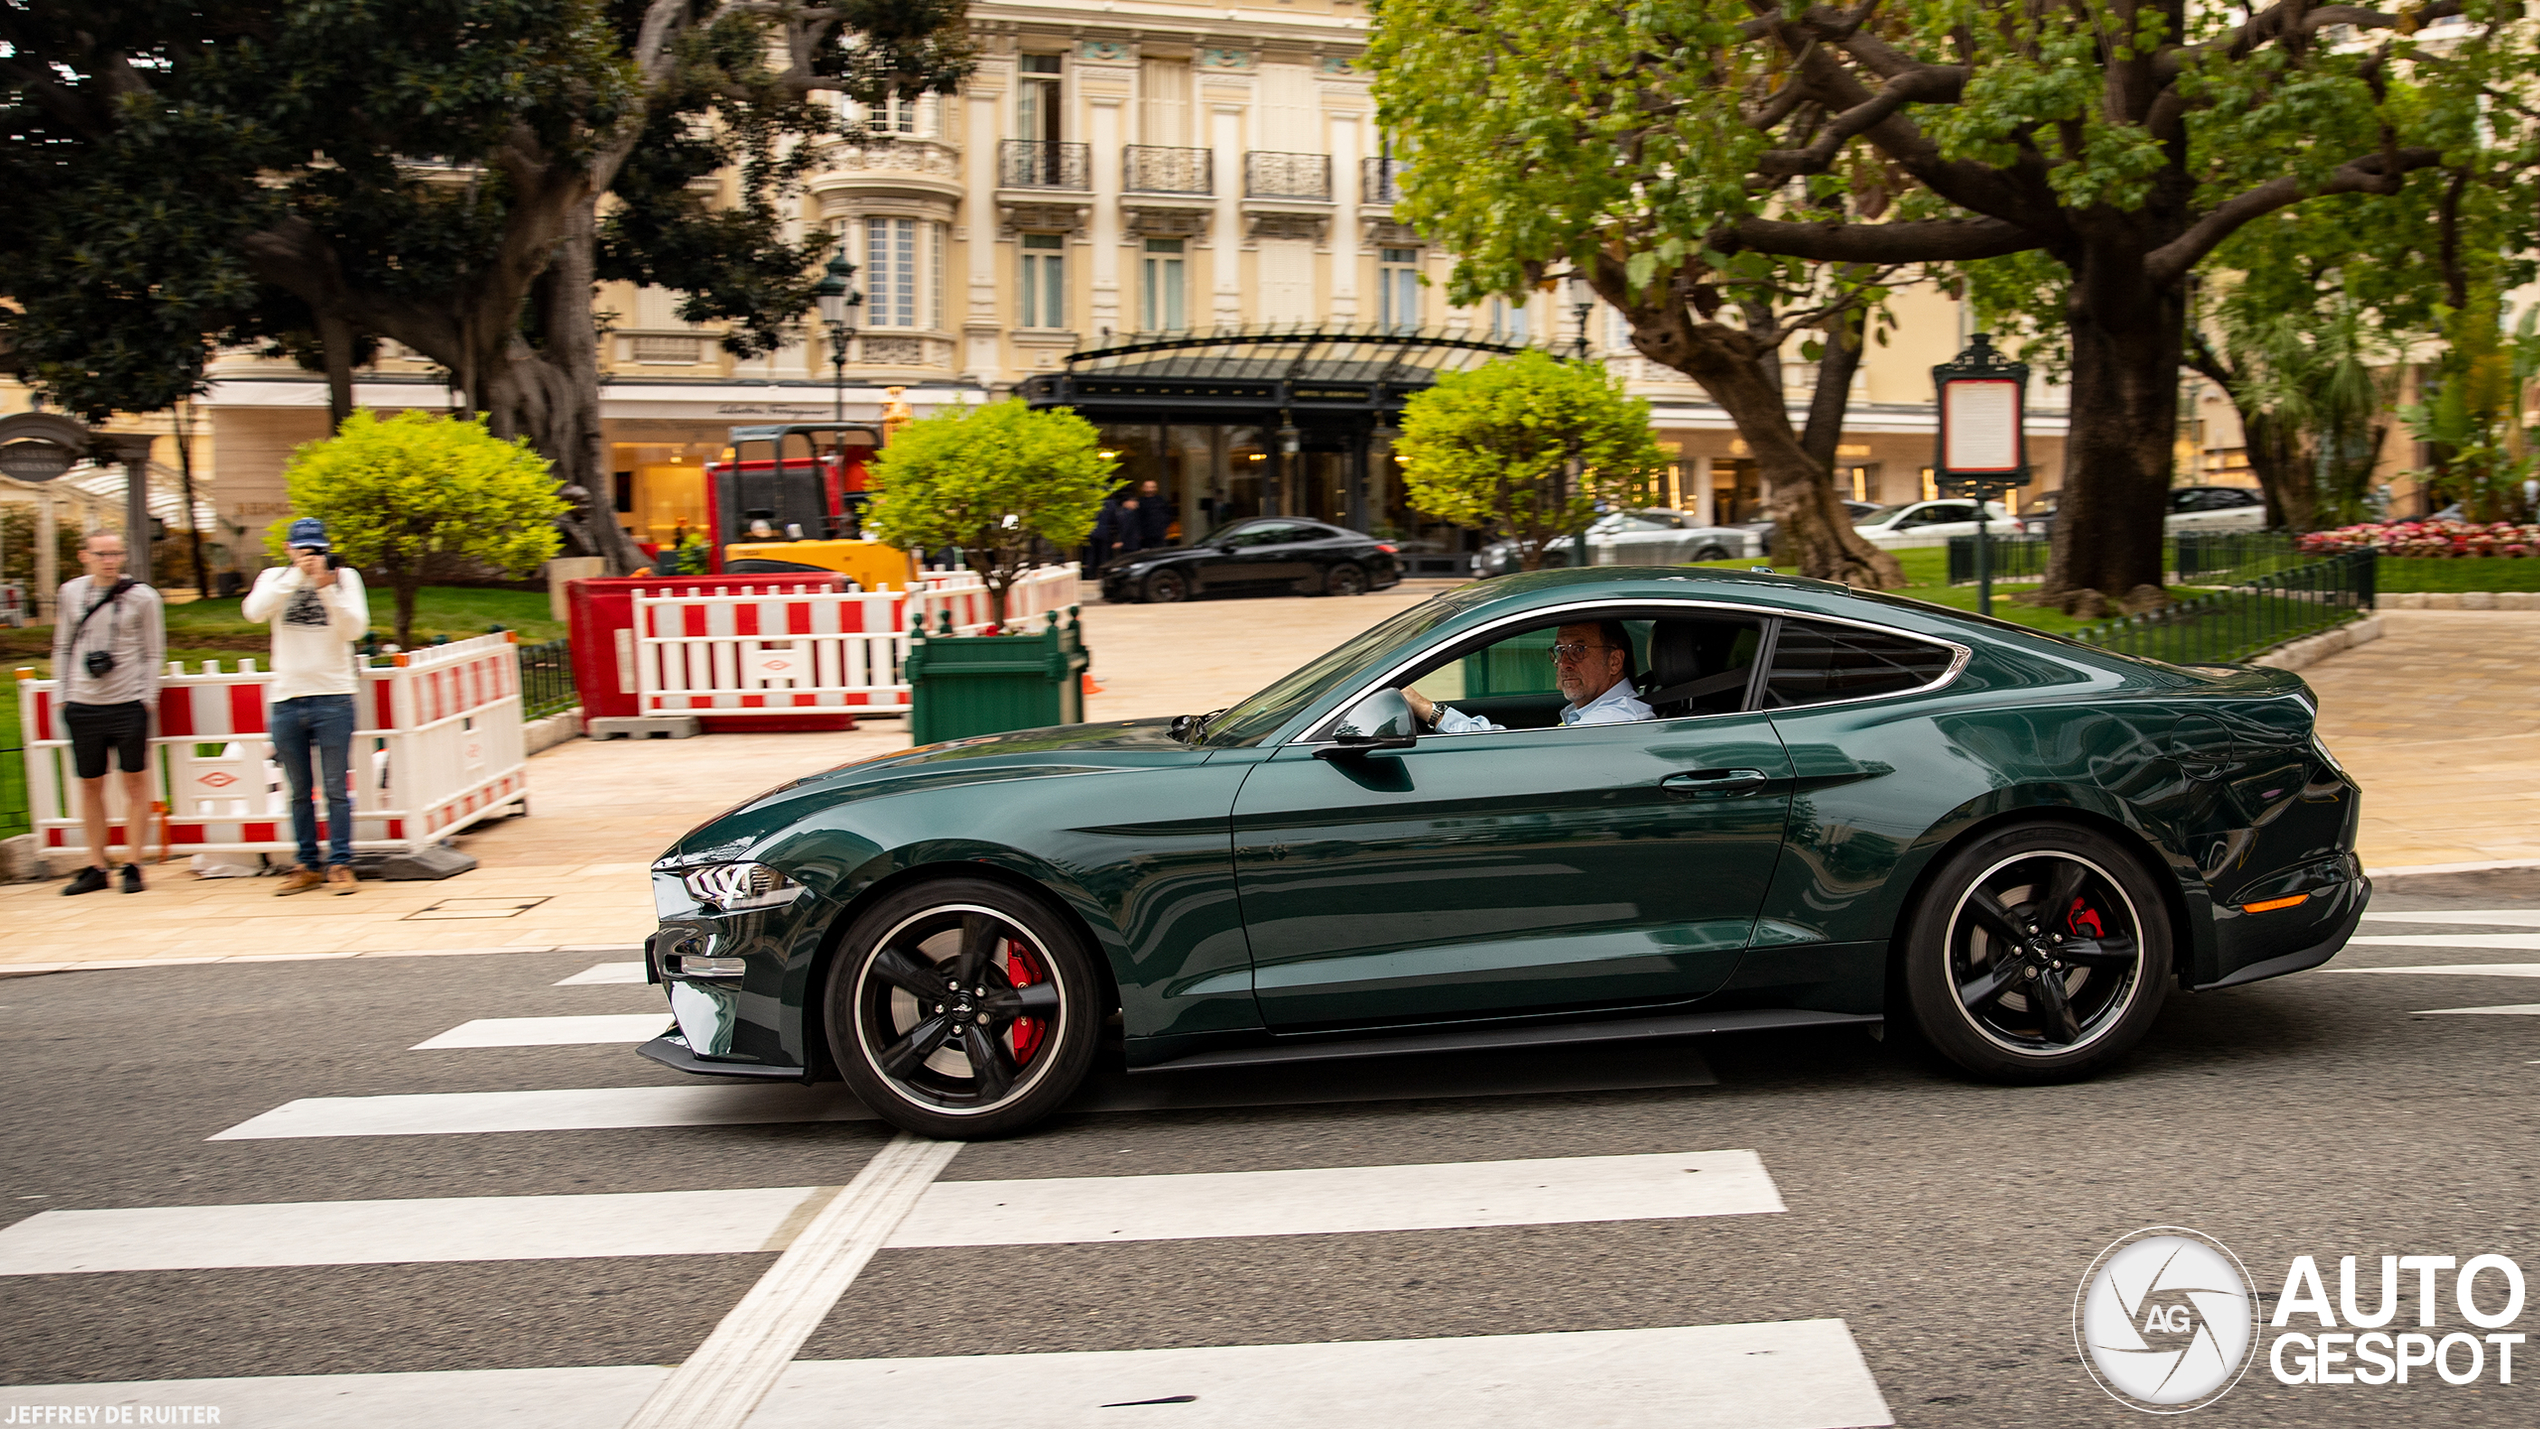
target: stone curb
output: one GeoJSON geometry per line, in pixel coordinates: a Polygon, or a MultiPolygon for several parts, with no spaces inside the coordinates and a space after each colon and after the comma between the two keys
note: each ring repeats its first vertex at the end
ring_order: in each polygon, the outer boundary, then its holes
{"type": "Polygon", "coordinates": [[[2291,642],[2251,661],[2255,665],[2292,671],[2301,669],[2331,655],[2380,638],[2384,632],[2381,620],[2375,616],[2369,616],[2320,634],[2291,642]]]}
{"type": "Polygon", "coordinates": [[[584,735],[582,707],[577,706],[547,717],[523,723],[524,753],[532,756],[584,735]]]}
{"type": "Polygon", "coordinates": [[[2540,591],[2516,591],[2494,592],[2453,592],[2380,593],[2376,597],[2376,606],[2386,609],[2425,610],[2483,610],[2540,611],[2540,591]]]}

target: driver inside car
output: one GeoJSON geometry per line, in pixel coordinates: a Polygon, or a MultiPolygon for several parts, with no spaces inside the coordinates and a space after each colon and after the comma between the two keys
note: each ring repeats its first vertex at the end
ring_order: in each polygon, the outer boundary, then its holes
{"type": "MultiPolygon", "coordinates": [[[[1564,726],[1644,721],[1652,718],[1652,706],[1638,698],[1633,686],[1633,652],[1629,636],[1620,620],[1603,621],[1560,626],[1550,651],[1559,690],[1570,701],[1559,713],[1559,723],[1564,726]]],[[[1418,720],[1442,734],[1499,731],[1505,726],[1440,705],[1414,688],[1405,688],[1400,692],[1418,720]]]]}

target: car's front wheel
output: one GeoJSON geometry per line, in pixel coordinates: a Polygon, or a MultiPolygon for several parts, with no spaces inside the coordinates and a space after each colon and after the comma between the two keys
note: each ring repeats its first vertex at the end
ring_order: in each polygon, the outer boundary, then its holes
{"type": "Polygon", "coordinates": [[[1166,570],[1151,574],[1145,583],[1143,596],[1150,603],[1179,603],[1189,598],[1190,590],[1187,578],[1178,572],[1166,570]]]}
{"type": "Polygon", "coordinates": [[[1938,1052],[1971,1073],[1997,1081],[2035,1083],[2080,1079],[2106,1068],[2142,1038],[2158,1015],[2171,976],[2173,943],[2165,905],[2148,875],[2123,847],[2103,834],[2070,825],[2040,823],[1997,831],[1956,852],[1939,870],[1908,924],[1903,978],[1915,1025],[1938,1052]]]}
{"type": "Polygon", "coordinates": [[[1730,558],[1730,554],[1723,546],[1709,545],[1700,549],[1692,559],[1698,562],[1722,561],[1730,558]]]}
{"type": "Polygon", "coordinates": [[[1368,577],[1357,565],[1344,563],[1332,567],[1325,576],[1323,590],[1325,594],[1336,596],[1356,596],[1365,594],[1368,589],[1368,577]]]}
{"type": "Polygon", "coordinates": [[[1075,930],[1036,900],[1001,883],[952,877],[914,886],[886,897],[857,917],[830,968],[824,1005],[831,1054],[849,1088],[882,1118],[910,1132],[937,1138],[981,1139],[1020,1130],[1052,1112],[1078,1088],[1092,1063],[1102,1012],[1096,1005],[1103,984],[1075,930]]]}

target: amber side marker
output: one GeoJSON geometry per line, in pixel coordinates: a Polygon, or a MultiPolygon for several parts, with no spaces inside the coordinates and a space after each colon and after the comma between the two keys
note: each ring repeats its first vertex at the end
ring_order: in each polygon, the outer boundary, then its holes
{"type": "Polygon", "coordinates": [[[2261,913],[2296,906],[2306,901],[2310,895],[2305,893],[2242,905],[2241,911],[2245,913],[2261,913]]]}

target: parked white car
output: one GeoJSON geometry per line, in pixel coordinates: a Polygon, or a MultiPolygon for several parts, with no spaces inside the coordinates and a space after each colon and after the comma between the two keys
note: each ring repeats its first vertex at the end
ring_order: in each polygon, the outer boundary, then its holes
{"type": "MultiPolygon", "coordinates": [[[[1948,538],[1978,534],[1977,506],[1973,500],[1944,498],[1888,506],[1873,512],[1856,523],[1856,532],[1884,550],[1946,545],[1948,538]]],[[[1999,537],[2023,534],[2024,526],[2001,502],[1986,502],[1986,531],[1999,537]]]]}
{"type": "Polygon", "coordinates": [[[2207,485],[2173,489],[2169,494],[2169,506],[2163,522],[2167,531],[2260,530],[2268,524],[2265,500],[2260,491],[2246,487],[2207,485]]]}
{"type": "MultiPolygon", "coordinates": [[[[1603,566],[1645,566],[1732,559],[1753,559],[1763,555],[1763,544],[1753,532],[1740,528],[1702,525],[1693,513],[1669,508],[1645,508],[1602,515],[1586,529],[1590,565],[1603,566]]],[[[1477,574],[1488,576],[1515,573],[1523,568],[1515,542],[1499,542],[1483,549],[1477,560],[1477,574]]],[[[1570,565],[1571,536],[1554,537],[1545,543],[1543,567],[1556,569],[1570,565]]]]}

